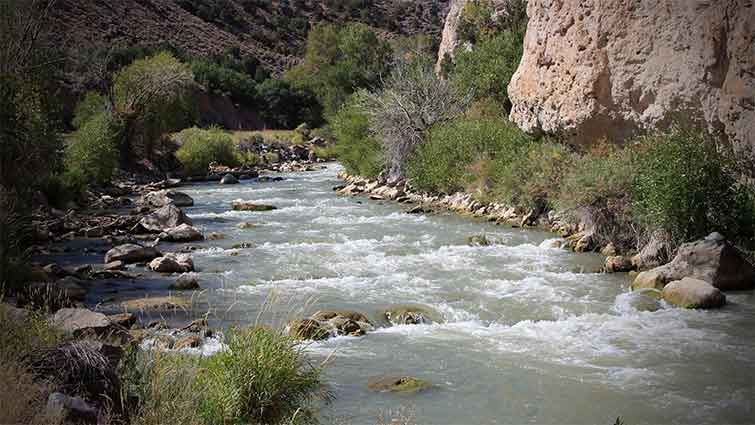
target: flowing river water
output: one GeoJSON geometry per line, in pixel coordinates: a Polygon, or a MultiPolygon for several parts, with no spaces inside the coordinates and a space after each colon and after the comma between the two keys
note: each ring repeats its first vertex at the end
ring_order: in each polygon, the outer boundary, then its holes
{"type": "Polygon", "coordinates": [[[376,417],[403,407],[421,424],[510,424],[514,423],[611,424],[620,415],[627,424],[656,423],[753,423],[755,419],[755,293],[727,293],[729,304],[719,311],[689,311],[667,307],[630,293],[628,275],[593,273],[603,260],[597,254],[578,254],[550,247],[554,235],[532,230],[513,229],[451,214],[408,215],[399,204],[336,196],[338,164],[316,172],[287,174],[285,181],[224,186],[202,184],[181,188],[195,199],[195,206],[185,210],[202,233],[222,232],[226,239],[197,243],[192,256],[200,272],[206,301],[219,318],[210,324],[224,326],[287,320],[322,309],[358,310],[377,320],[380,310],[396,304],[420,304],[437,310],[444,323],[380,327],[363,337],[340,337],[311,345],[306,349],[316,362],[332,355],[324,376],[336,400],[320,410],[325,423],[376,424],[376,417]],[[413,395],[374,392],[366,387],[369,381],[386,376],[415,376],[437,384],[433,389],[413,395]],[[270,212],[230,212],[231,201],[239,199],[280,207],[270,212]],[[466,243],[469,236],[483,233],[497,244],[473,248],[466,243]],[[250,229],[238,229],[242,221],[257,225],[250,229]]]}

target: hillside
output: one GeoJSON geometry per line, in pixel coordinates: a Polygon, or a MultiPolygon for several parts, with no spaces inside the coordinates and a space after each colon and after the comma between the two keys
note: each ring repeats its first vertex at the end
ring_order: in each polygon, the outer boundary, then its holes
{"type": "Polygon", "coordinates": [[[53,13],[53,26],[65,45],[74,50],[84,50],[98,44],[121,45],[168,43],[194,54],[204,55],[220,52],[230,47],[240,47],[242,52],[253,55],[269,70],[279,72],[292,66],[302,53],[309,28],[318,23],[325,22],[340,24],[353,21],[362,22],[372,27],[386,38],[409,35],[424,34],[431,36],[434,43],[438,43],[449,0],[421,0],[417,1],[395,0],[328,0],[324,1],[304,0],[134,0],[119,2],[103,0],[59,0],[53,13]]]}

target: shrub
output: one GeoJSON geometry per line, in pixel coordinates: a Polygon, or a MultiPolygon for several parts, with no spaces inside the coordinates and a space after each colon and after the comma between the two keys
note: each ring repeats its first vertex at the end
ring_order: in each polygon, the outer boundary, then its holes
{"type": "Polygon", "coordinates": [[[336,156],[344,166],[347,172],[351,174],[369,177],[377,177],[384,168],[384,159],[382,147],[372,136],[370,132],[368,115],[360,103],[359,97],[355,97],[342,107],[332,119],[330,125],[336,140],[336,156]]]}
{"type": "Polygon", "coordinates": [[[239,165],[236,147],[231,136],[216,126],[206,130],[193,127],[182,131],[174,137],[182,144],[176,155],[187,173],[191,175],[202,175],[207,173],[210,164],[214,162],[231,167],[239,165]]]}
{"type": "Polygon", "coordinates": [[[717,231],[730,238],[742,241],[752,240],[755,229],[755,193],[738,180],[739,169],[728,147],[717,146],[701,131],[676,126],[669,133],[652,135],[640,139],[641,150],[634,190],[634,207],[641,222],[652,229],[665,229],[675,241],[682,242],[702,237],[712,231],[717,231]]]}
{"type": "Polygon", "coordinates": [[[305,88],[295,88],[285,80],[269,79],[258,85],[258,99],[261,105],[260,113],[266,124],[272,127],[278,128],[291,129],[303,122],[313,126],[322,124],[322,108],[313,93],[305,88]]]}
{"type": "Polygon", "coordinates": [[[320,378],[320,369],[309,364],[296,341],[269,328],[253,327],[245,329],[230,329],[227,340],[228,349],[209,358],[203,365],[205,370],[198,378],[198,383],[205,396],[202,406],[202,415],[207,423],[254,423],[275,424],[290,421],[294,418],[306,419],[306,411],[302,413],[318,396],[325,395],[320,378]]]}
{"type": "Polygon", "coordinates": [[[553,205],[562,177],[573,164],[573,154],[564,146],[550,141],[537,141],[529,144],[514,155],[508,156],[500,156],[496,158],[492,174],[493,193],[512,205],[528,209],[542,210],[553,205]]]}
{"type": "Polygon", "coordinates": [[[72,121],[73,126],[77,129],[81,128],[92,118],[99,114],[107,111],[107,98],[96,92],[88,92],[82,101],[77,104],[74,113],[74,117],[72,121]]]}
{"type": "Polygon", "coordinates": [[[408,176],[416,187],[424,190],[451,193],[465,189],[475,180],[487,178],[478,170],[471,169],[481,161],[490,160],[500,157],[510,157],[530,142],[530,138],[520,131],[508,121],[491,119],[476,120],[464,118],[439,125],[431,129],[426,142],[419,147],[408,163],[408,176]]]}
{"type": "Polygon", "coordinates": [[[252,105],[256,97],[256,84],[252,77],[246,74],[226,67],[216,63],[204,60],[194,60],[191,64],[191,69],[197,82],[203,85],[209,90],[217,92],[221,94],[229,94],[234,100],[247,105],[252,105]]]}
{"type": "Polygon", "coordinates": [[[117,143],[118,125],[109,113],[103,112],[94,116],[89,120],[73,135],[73,140],[66,149],[64,159],[66,174],[73,184],[102,184],[109,181],[118,165],[119,155],[117,143]]]}

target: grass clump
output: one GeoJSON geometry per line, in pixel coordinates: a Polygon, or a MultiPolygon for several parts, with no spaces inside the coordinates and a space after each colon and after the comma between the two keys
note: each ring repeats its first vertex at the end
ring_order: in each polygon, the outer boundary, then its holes
{"type": "Polygon", "coordinates": [[[181,144],[181,148],[177,151],[176,155],[187,173],[191,175],[198,175],[207,173],[209,165],[213,162],[232,167],[239,165],[239,160],[233,138],[228,134],[219,128],[215,127],[204,129],[193,127],[179,132],[175,137],[181,144]]]}
{"type": "Polygon", "coordinates": [[[383,169],[385,163],[383,150],[381,145],[373,136],[370,130],[369,118],[366,111],[360,103],[358,98],[353,98],[331,119],[331,127],[336,139],[336,153],[339,160],[350,174],[372,177],[377,177],[383,169]]]}
{"type": "Polygon", "coordinates": [[[205,393],[205,399],[202,405],[202,414],[206,422],[239,423],[260,423],[269,424],[291,422],[295,419],[306,419],[309,414],[305,410],[316,397],[323,394],[319,368],[309,364],[296,341],[272,329],[263,327],[253,327],[245,329],[232,329],[228,337],[228,349],[208,359],[204,365],[205,371],[199,377],[198,383],[205,393]]]}

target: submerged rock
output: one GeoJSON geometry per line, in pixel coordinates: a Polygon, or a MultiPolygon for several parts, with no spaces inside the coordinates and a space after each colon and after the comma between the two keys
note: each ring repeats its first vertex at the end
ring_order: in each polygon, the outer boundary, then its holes
{"type": "Polygon", "coordinates": [[[235,211],[246,211],[259,212],[276,210],[277,207],[269,205],[255,204],[250,202],[234,201],[232,204],[232,209],[235,211]]]}
{"type": "Polygon", "coordinates": [[[423,324],[442,323],[443,321],[442,316],[428,307],[412,305],[407,305],[403,306],[395,306],[384,311],[384,316],[387,321],[394,325],[423,324]]]}
{"type": "Polygon", "coordinates": [[[368,384],[368,388],[376,391],[401,393],[408,394],[412,394],[432,388],[433,384],[429,381],[413,377],[387,377],[372,382],[368,384]]]}
{"type": "Polygon", "coordinates": [[[480,235],[475,235],[468,237],[467,242],[469,246],[488,246],[493,245],[491,241],[487,236],[483,234],[478,234],[480,235]]]}
{"type": "Polygon", "coordinates": [[[219,182],[219,184],[224,185],[226,185],[239,184],[239,180],[232,174],[228,173],[229,174],[225,174],[219,182]]]}
{"type": "Polygon", "coordinates": [[[664,287],[662,292],[663,298],[668,303],[679,307],[691,309],[709,309],[722,307],[726,302],[726,297],[721,291],[707,282],[701,280],[686,277],[678,281],[671,282],[664,287]]]}
{"type": "Polygon", "coordinates": [[[108,264],[118,261],[127,264],[146,262],[163,255],[155,247],[146,247],[135,244],[123,244],[112,249],[107,252],[105,258],[105,263],[108,264]]]}

